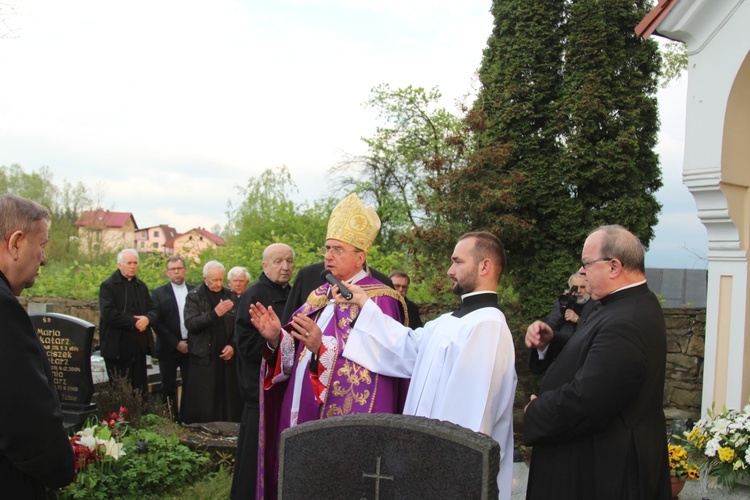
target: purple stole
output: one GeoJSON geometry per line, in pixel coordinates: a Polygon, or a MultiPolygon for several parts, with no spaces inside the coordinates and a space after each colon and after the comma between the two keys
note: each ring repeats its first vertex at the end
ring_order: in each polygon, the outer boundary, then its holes
{"type": "MultiPolygon", "coordinates": [[[[334,315],[323,332],[323,336],[334,340],[337,347],[330,371],[330,378],[323,405],[319,404],[315,398],[309,374],[303,377],[297,424],[322,418],[345,415],[367,413],[399,413],[402,409],[406,385],[403,379],[388,377],[376,374],[342,356],[353,323],[359,312],[359,306],[347,304],[334,304],[334,315]]],[[[295,349],[292,369],[288,380],[280,381],[278,375],[281,370],[282,356],[280,345],[276,366],[268,366],[264,361],[261,367],[261,385],[265,378],[274,375],[274,385],[269,389],[260,391],[260,417],[256,498],[277,498],[279,444],[281,432],[289,427],[297,366],[303,355],[304,345],[300,342],[295,349]]],[[[402,323],[406,315],[406,306],[399,293],[369,276],[357,282],[384,313],[402,323]]],[[[330,285],[327,283],[310,293],[305,304],[293,314],[304,314],[316,320],[319,313],[330,303],[326,296],[330,285]]]]}

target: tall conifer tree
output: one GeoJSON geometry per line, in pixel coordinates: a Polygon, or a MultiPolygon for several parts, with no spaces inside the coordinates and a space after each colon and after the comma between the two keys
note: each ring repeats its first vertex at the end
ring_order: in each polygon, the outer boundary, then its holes
{"type": "MultiPolygon", "coordinates": [[[[520,232],[517,224],[510,233],[487,226],[488,213],[475,214],[469,224],[472,229],[495,229],[505,241],[509,256],[509,273],[520,294],[521,304],[528,316],[543,316],[571,273],[578,268],[582,245],[588,232],[602,224],[619,223],[633,230],[646,243],[651,240],[660,207],[653,194],[661,185],[658,157],[654,152],[658,123],[655,95],[660,61],[654,42],[641,40],[634,34],[634,27],[647,11],[647,1],[601,0],[544,0],[529,2],[522,0],[494,0],[492,10],[496,22],[486,48],[479,73],[482,86],[473,109],[482,119],[483,126],[475,128],[478,151],[502,145],[509,153],[500,161],[484,165],[489,179],[499,175],[512,180],[504,200],[513,200],[504,214],[523,224],[520,232]]],[[[471,214],[470,203],[463,207],[471,214]]]]}
{"type": "MultiPolygon", "coordinates": [[[[492,10],[495,20],[493,30],[484,53],[479,75],[482,86],[473,109],[485,118],[482,129],[477,130],[477,148],[485,149],[504,144],[510,152],[503,163],[486,164],[484,168],[515,179],[510,187],[513,201],[510,211],[516,220],[525,224],[525,229],[508,234],[501,229],[499,235],[506,245],[508,254],[508,271],[520,294],[522,305],[527,312],[540,313],[549,307],[549,294],[536,294],[537,290],[560,290],[561,278],[570,267],[570,243],[561,224],[569,221],[568,195],[557,171],[561,152],[559,122],[556,118],[563,81],[564,3],[560,0],[541,0],[534,2],[519,0],[494,0],[492,10]]],[[[480,229],[484,213],[476,222],[475,228],[480,229]]]]}

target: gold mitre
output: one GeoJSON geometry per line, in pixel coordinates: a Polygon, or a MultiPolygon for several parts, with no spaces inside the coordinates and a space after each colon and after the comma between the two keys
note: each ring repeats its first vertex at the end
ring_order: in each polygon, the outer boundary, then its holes
{"type": "Polygon", "coordinates": [[[333,210],[329,219],[326,239],[335,239],[349,244],[363,251],[367,252],[372,245],[381,227],[381,221],[373,208],[364,205],[356,193],[352,193],[342,200],[333,210]]]}

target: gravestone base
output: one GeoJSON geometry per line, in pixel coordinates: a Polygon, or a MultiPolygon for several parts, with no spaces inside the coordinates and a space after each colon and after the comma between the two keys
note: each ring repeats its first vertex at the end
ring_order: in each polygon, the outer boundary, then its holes
{"type": "Polygon", "coordinates": [[[64,425],[67,430],[77,431],[81,429],[90,417],[96,414],[97,410],[96,404],[93,403],[85,405],[62,404],[61,407],[64,417],[64,425]]]}

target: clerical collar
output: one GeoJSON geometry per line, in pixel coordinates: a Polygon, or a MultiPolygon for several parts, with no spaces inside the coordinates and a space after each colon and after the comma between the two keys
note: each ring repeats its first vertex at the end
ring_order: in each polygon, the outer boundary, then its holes
{"type": "Polygon", "coordinates": [[[488,291],[484,290],[486,291],[476,291],[463,294],[460,296],[463,302],[466,298],[481,294],[493,294],[497,295],[497,291],[488,291]]]}
{"type": "Polygon", "coordinates": [[[478,292],[473,292],[462,295],[462,303],[459,309],[452,313],[453,316],[460,318],[470,313],[482,308],[489,307],[500,309],[498,302],[498,296],[496,292],[488,291],[482,291],[478,292]]]}

